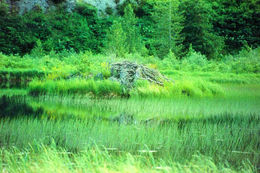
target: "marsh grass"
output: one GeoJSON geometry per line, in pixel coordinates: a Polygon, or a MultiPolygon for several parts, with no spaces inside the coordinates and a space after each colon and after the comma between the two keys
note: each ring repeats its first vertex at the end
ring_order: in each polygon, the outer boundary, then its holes
{"type": "Polygon", "coordinates": [[[32,81],[29,85],[29,93],[32,95],[36,95],[53,94],[66,95],[70,94],[96,96],[112,96],[110,97],[116,96],[120,96],[122,93],[122,88],[118,82],[114,82],[109,80],[93,81],[95,80],[80,80],[74,79],[76,80],[70,80],[68,81],[64,80],[52,81],[54,80],[40,81],[32,81]]]}
{"type": "Polygon", "coordinates": [[[15,117],[7,117],[0,119],[0,136],[1,156],[0,169],[10,172],[31,172],[35,170],[39,172],[53,171],[72,172],[88,171],[93,172],[126,172],[130,170],[130,172],[205,172],[258,172],[259,154],[260,108],[259,85],[252,84],[250,85],[223,85],[226,95],[211,97],[188,97],[164,98],[156,97],[152,99],[136,97],[128,99],[123,98],[105,99],[91,99],[83,95],[68,94],[64,95],[42,95],[38,97],[14,96],[17,101],[31,107],[35,110],[40,108],[44,111],[40,114],[29,116],[25,113],[15,117]],[[133,116],[133,121],[125,123],[116,120],[121,115],[133,116]]]}
{"type": "MultiPolygon", "coordinates": [[[[30,148],[37,149],[40,143],[48,148],[55,144],[58,150],[64,150],[77,155],[83,151],[91,152],[93,148],[97,147],[102,149],[101,154],[106,154],[105,147],[109,150],[108,158],[114,157],[116,163],[124,165],[126,163],[121,160],[122,153],[128,153],[137,160],[145,154],[145,160],[152,163],[153,166],[142,166],[137,169],[144,169],[153,167],[162,161],[166,165],[174,169],[176,165],[172,165],[169,163],[178,163],[182,170],[184,165],[192,162],[194,155],[201,155],[211,159],[212,164],[216,166],[216,170],[224,168],[239,170],[248,169],[254,172],[257,168],[259,161],[259,140],[260,102],[259,97],[252,97],[254,93],[248,94],[250,90],[244,89],[240,97],[226,97],[192,98],[184,97],[173,99],[142,99],[138,98],[126,99],[92,99],[67,95],[63,97],[56,96],[24,97],[26,102],[34,108],[43,108],[43,113],[37,117],[26,117],[20,114],[19,118],[6,118],[0,120],[0,145],[8,150],[14,146],[18,148],[18,153],[22,150],[30,148]],[[122,114],[131,115],[135,121],[122,124],[115,118],[122,114]],[[149,153],[152,154],[154,161],[149,159],[149,153]],[[146,151],[155,151],[151,153],[146,151]]],[[[110,164],[109,160],[104,159],[105,164],[110,164]]],[[[65,160],[60,159],[62,164],[65,160]]],[[[205,161],[205,166],[209,163],[205,161]]],[[[53,165],[57,164],[53,161],[53,165]]]]}
{"type": "Polygon", "coordinates": [[[260,77],[259,73],[228,73],[212,71],[207,72],[199,71],[190,71],[172,70],[162,70],[161,72],[165,75],[170,77],[175,80],[191,80],[198,79],[210,82],[221,84],[259,84],[260,82],[260,77]]]}
{"type": "MultiPolygon", "coordinates": [[[[114,172],[127,172],[131,173],[140,172],[193,172],[197,173],[204,172],[233,172],[236,170],[226,165],[219,165],[217,166],[211,158],[197,154],[198,155],[193,155],[190,161],[181,163],[170,159],[168,160],[155,159],[152,154],[144,154],[134,155],[130,153],[124,152],[119,155],[113,154],[107,149],[96,147],[90,150],[80,152],[76,154],[69,152],[64,149],[57,149],[54,143],[52,146],[38,145],[37,149],[30,148],[26,150],[21,150],[15,147],[8,150],[4,149],[0,150],[2,156],[1,159],[0,170],[8,172],[49,172],[114,172]]],[[[243,166],[239,167],[241,172],[256,172],[255,168],[247,161],[240,164],[243,166]]]]}
{"type": "Polygon", "coordinates": [[[224,95],[224,91],[220,85],[205,81],[196,79],[189,80],[185,79],[187,80],[181,80],[173,82],[175,83],[170,82],[166,82],[163,86],[159,86],[154,84],[150,84],[147,82],[142,82],[141,84],[137,84],[137,87],[130,91],[130,96],[134,97],[159,98],[172,98],[185,96],[192,97],[208,97],[213,96],[224,95]]]}
{"type": "Polygon", "coordinates": [[[52,121],[45,119],[33,119],[27,118],[11,120],[1,120],[0,124],[1,130],[1,146],[9,148],[15,146],[21,149],[28,148],[29,143],[33,148],[37,148],[38,143],[50,146],[54,143],[58,148],[62,148],[70,152],[77,153],[84,150],[90,150],[96,146],[103,148],[116,148],[112,153],[120,155],[121,152],[128,152],[134,155],[138,155],[142,151],[152,150],[156,151],[153,155],[156,159],[171,160],[182,162],[192,159],[192,156],[198,153],[213,158],[214,162],[220,164],[228,163],[232,166],[238,168],[242,162],[250,161],[251,165],[255,165],[259,162],[258,139],[259,124],[256,123],[260,118],[255,115],[246,118],[242,115],[227,122],[225,117],[216,117],[211,121],[198,121],[190,120],[185,122],[181,120],[167,124],[157,124],[121,125],[117,123],[101,121],[86,121],[84,122],[75,120],[52,121]]]}
{"type": "Polygon", "coordinates": [[[211,96],[224,95],[224,90],[217,84],[201,80],[187,80],[177,81],[174,83],[170,82],[166,82],[163,87],[155,84],[151,84],[146,81],[137,81],[134,88],[128,91],[129,93],[125,92],[124,86],[120,85],[120,83],[107,80],[96,81],[94,80],[76,80],[70,80],[68,81],[64,80],[52,81],[54,80],[40,81],[32,81],[29,85],[29,93],[34,96],[50,94],[55,95],[55,94],[62,95],[67,95],[71,94],[78,95],[86,95],[94,97],[124,97],[126,96],[135,97],[164,98],[171,98],[183,96],[194,97],[205,97],[211,96]]]}

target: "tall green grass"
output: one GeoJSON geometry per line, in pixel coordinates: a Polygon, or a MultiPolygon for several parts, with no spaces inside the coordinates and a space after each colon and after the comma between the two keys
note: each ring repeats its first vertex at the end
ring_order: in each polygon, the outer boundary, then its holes
{"type": "MultiPolygon", "coordinates": [[[[91,95],[100,97],[105,96],[122,96],[126,95],[123,88],[119,83],[108,80],[99,81],[89,80],[71,80],[67,81],[63,80],[54,81],[49,80],[45,81],[32,81],[29,85],[29,93],[32,95],[57,94],[61,95],[72,94],[91,95]]],[[[219,85],[208,82],[201,80],[193,80],[191,81],[186,80],[182,81],[177,81],[174,83],[167,83],[163,86],[159,86],[155,84],[151,84],[146,81],[137,81],[134,88],[128,94],[132,97],[145,97],[170,98],[184,96],[197,97],[210,96],[223,95],[224,93],[223,89],[219,85]]]]}
{"type": "Polygon", "coordinates": [[[54,80],[40,81],[32,81],[29,85],[29,92],[31,95],[52,94],[58,94],[62,95],[71,94],[79,94],[93,96],[102,96],[107,97],[105,96],[111,97],[118,96],[122,95],[122,88],[118,82],[114,82],[109,80],[96,81],[92,80],[78,80],[74,79],[76,80],[71,80],[67,81],[63,80],[53,81],[54,80]]]}
{"type": "Polygon", "coordinates": [[[149,84],[148,82],[142,81],[136,84],[138,86],[131,91],[130,90],[130,95],[136,97],[154,97],[167,98],[171,98],[183,96],[195,97],[216,96],[220,95],[218,96],[224,95],[224,90],[219,85],[211,83],[206,81],[200,80],[196,80],[192,79],[194,80],[183,80],[177,81],[174,83],[165,83],[163,87],[153,84],[149,84]]]}
{"type": "Polygon", "coordinates": [[[251,73],[244,73],[240,74],[230,73],[214,72],[214,71],[209,72],[193,71],[171,70],[167,69],[169,70],[162,70],[161,72],[167,76],[175,80],[190,80],[199,79],[215,83],[222,84],[259,84],[260,82],[260,75],[258,72],[257,74],[251,73]]]}
{"type": "Polygon", "coordinates": [[[126,173],[149,172],[191,172],[195,173],[208,172],[219,172],[232,173],[237,171],[242,172],[256,172],[256,169],[248,161],[242,162],[240,167],[236,170],[227,164],[216,164],[212,159],[212,158],[197,154],[192,156],[191,160],[180,163],[171,159],[168,160],[156,159],[152,153],[139,153],[137,156],[127,152],[124,152],[119,155],[113,154],[113,150],[96,147],[90,150],[86,150],[76,154],[63,149],[58,149],[54,144],[50,146],[38,145],[37,149],[33,148],[22,150],[15,147],[8,150],[6,149],[0,149],[1,158],[0,159],[0,169],[4,172],[37,172],[41,173],[50,172],[73,172],[77,173],[82,172],[111,172],[118,173],[122,172],[126,173]]]}
{"type": "MultiPolygon", "coordinates": [[[[9,172],[51,172],[55,171],[70,172],[105,172],[125,172],[129,170],[137,172],[211,172],[258,172],[259,157],[260,105],[259,85],[255,84],[245,85],[225,84],[222,89],[225,94],[224,96],[204,97],[197,96],[193,97],[138,97],[106,99],[90,99],[83,94],[76,95],[67,93],[62,90],[61,95],[40,95],[39,97],[19,96],[11,97],[15,99],[1,109],[1,113],[7,114],[17,112],[17,117],[7,115],[0,119],[0,154],[0,169],[9,172]],[[121,115],[133,117],[131,121],[123,122],[119,119],[121,115]],[[25,111],[19,111],[26,107],[30,107],[30,115],[25,111]],[[33,110],[43,110],[34,115],[33,110]]],[[[55,87],[51,93],[56,93],[56,82],[64,82],[59,86],[71,88],[66,81],[53,81],[55,87]]],[[[146,86],[146,83],[139,82],[135,88],[146,86]]],[[[200,88],[200,82],[195,86],[200,88]]],[[[4,92],[10,95],[10,90],[4,92]]],[[[78,86],[82,80],[78,80],[78,86]]],[[[178,86],[177,81],[174,85],[178,86]]],[[[92,81],[95,83],[100,81],[92,81]]]]}
{"type": "Polygon", "coordinates": [[[114,122],[110,122],[98,120],[86,121],[73,120],[53,121],[45,119],[33,119],[27,118],[8,120],[3,118],[0,122],[1,131],[0,136],[1,146],[8,148],[15,146],[21,149],[29,148],[29,143],[32,147],[37,148],[37,144],[52,145],[53,142],[59,148],[63,148],[68,151],[76,153],[85,150],[89,150],[96,146],[115,149],[115,154],[120,154],[122,152],[128,152],[135,155],[143,151],[155,151],[154,156],[156,159],[171,160],[182,162],[192,159],[192,156],[199,153],[212,158],[216,164],[223,164],[227,163],[235,168],[241,167],[241,163],[249,160],[252,165],[256,166],[259,162],[258,138],[259,124],[259,115],[253,115],[245,117],[243,114],[238,116],[233,115],[223,116],[218,116],[203,120],[198,119],[186,121],[181,120],[174,122],[174,121],[162,124],[145,122],[142,124],[133,124],[125,125],[114,122]]]}

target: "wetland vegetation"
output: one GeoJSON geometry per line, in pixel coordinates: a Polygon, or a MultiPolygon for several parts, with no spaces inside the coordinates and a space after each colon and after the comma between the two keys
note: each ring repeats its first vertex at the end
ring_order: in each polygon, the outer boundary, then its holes
{"type": "Polygon", "coordinates": [[[46,12],[40,11],[40,6],[22,15],[17,15],[13,9],[8,7],[8,3],[0,2],[0,25],[0,116],[0,172],[146,172],[260,172],[260,58],[259,39],[256,33],[257,27],[257,2],[252,0],[248,1],[217,1],[213,3],[208,0],[191,1],[187,0],[171,0],[157,1],[153,0],[133,1],[126,1],[122,4],[120,0],[116,10],[108,9],[104,15],[92,6],[79,1],[72,12],[66,12],[62,1],[57,2],[57,8],[46,12]],[[142,78],[136,80],[130,88],[119,80],[112,80],[111,66],[116,63],[125,61],[142,65],[166,77],[161,86],[142,78]],[[233,27],[230,23],[239,24],[239,27],[233,27]],[[243,19],[238,21],[237,15],[243,19]]]}

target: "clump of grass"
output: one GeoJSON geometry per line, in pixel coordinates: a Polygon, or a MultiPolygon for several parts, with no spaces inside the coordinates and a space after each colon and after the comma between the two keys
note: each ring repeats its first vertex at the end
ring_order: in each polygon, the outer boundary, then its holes
{"type": "Polygon", "coordinates": [[[132,91],[130,93],[131,96],[144,97],[151,97],[170,98],[184,96],[196,97],[211,96],[223,95],[224,94],[224,90],[217,84],[213,84],[213,83],[201,80],[179,80],[181,81],[177,81],[174,83],[167,83],[166,82],[164,86],[160,86],[153,84],[149,84],[148,82],[144,81],[137,82],[136,88],[132,91]]]}
{"type": "MultiPolygon", "coordinates": [[[[108,80],[101,80],[97,81],[93,80],[60,80],[56,81],[50,80],[44,81],[34,80],[29,85],[29,93],[32,95],[57,94],[62,95],[74,94],[94,96],[96,97],[109,96],[111,97],[116,96],[124,96],[123,88],[120,83],[108,80]]],[[[197,80],[187,81],[189,80],[176,81],[176,83],[172,83],[168,82],[164,86],[160,86],[155,84],[150,84],[148,81],[140,80],[136,82],[134,89],[130,90],[129,95],[133,97],[149,97],[170,98],[182,96],[198,97],[209,96],[214,96],[223,94],[223,90],[219,85],[208,82],[201,80],[197,80]]]]}
{"type": "Polygon", "coordinates": [[[122,95],[122,88],[118,82],[114,82],[109,80],[102,80],[98,81],[90,80],[78,80],[74,79],[76,80],[61,80],[55,81],[51,80],[43,81],[36,80],[31,82],[29,85],[29,92],[31,95],[52,94],[61,94],[59,95],[76,94],[87,95],[97,97],[105,96],[114,97],[122,95]]]}

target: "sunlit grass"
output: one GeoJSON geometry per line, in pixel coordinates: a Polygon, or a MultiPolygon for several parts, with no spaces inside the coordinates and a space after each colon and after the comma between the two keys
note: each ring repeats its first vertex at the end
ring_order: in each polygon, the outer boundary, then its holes
{"type": "Polygon", "coordinates": [[[147,81],[137,81],[134,87],[128,90],[123,86],[121,86],[119,82],[115,82],[108,80],[95,81],[93,80],[84,80],[59,80],[55,81],[51,80],[43,81],[32,81],[29,85],[28,89],[30,94],[34,96],[50,94],[48,95],[83,95],[91,97],[123,97],[127,95],[131,97],[150,98],[171,98],[183,96],[194,97],[204,97],[213,96],[224,95],[224,90],[217,84],[201,80],[183,80],[172,82],[167,82],[162,86],[152,84],[147,81]]]}
{"type": "MultiPolygon", "coordinates": [[[[4,149],[0,149],[1,157],[0,169],[5,172],[43,172],[41,173],[50,172],[73,172],[77,173],[82,172],[123,172],[127,173],[146,172],[193,172],[197,173],[206,172],[235,172],[235,169],[226,164],[217,164],[209,157],[197,154],[192,156],[191,160],[181,163],[170,159],[168,160],[156,159],[152,153],[139,153],[137,156],[130,153],[124,152],[119,155],[114,154],[108,149],[95,147],[90,150],[86,150],[76,154],[67,151],[63,149],[57,149],[55,145],[50,146],[38,145],[37,149],[31,148],[25,150],[21,150],[14,147],[8,150],[4,149]]],[[[247,161],[241,163],[238,171],[245,172],[254,172],[257,170],[247,161]]]]}
{"type": "Polygon", "coordinates": [[[126,125],[115,122],[97,121],[99,120],[87,121],[68,120],[58,121],[52,121],[45,119],[18,119],[10,121],[6,120],[1,120],[0,124],[1,128],[1,133],[0,137],[2,146],[7,147],[15,146],[21,149],[30,147],[27,145],[31,143],[31,147],[37,148],[37,144],[52,145],[53,142],[59,148],[63,148],[71,152],[80,152],[87,149],[88,150],[96,146],[115,149],[113,152],[120,155],[121,152],[128,152],[135,155],[145,150],[151,150],[155,151],[154,156],[156,159],[171,160],[182,162],[190,160],[192,156],[198,153],[211,157],[217,164],[224,164],[226,162],[235,167],[241,166],[241,163],[249,160],[253,165],[257,165],[259,158],[259,152],[257,148],[258,141],[259,119],[259,115],[253,115],[244,117],[243,115],[230,117],[220,116],[218,117],[212,117],[212,119],[190,119],[186,120],[180,119],[174,122],[144,122],[141,124],[132,124],[126,125]]]}
{"type": "Polygon", "coordinates": [[[63,80],[56,81],[50,80],[46,80],[48,81],[32,81],[29,85],[29,92],[31,95],[52,94],[66,95],[71,94],[85,95],[105,97],[106,96],[120,96],[122,93],[122,88],[118,82],[114,82],[109,80],[96,81],[92,80],[71,80],[67,81],[63,80]]]}

